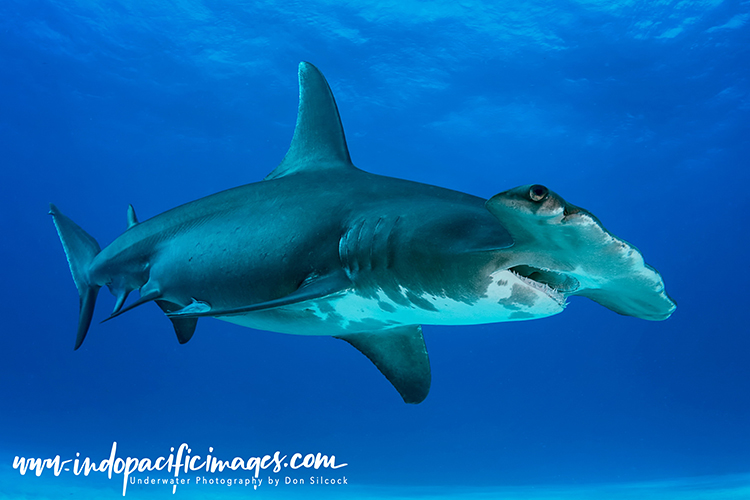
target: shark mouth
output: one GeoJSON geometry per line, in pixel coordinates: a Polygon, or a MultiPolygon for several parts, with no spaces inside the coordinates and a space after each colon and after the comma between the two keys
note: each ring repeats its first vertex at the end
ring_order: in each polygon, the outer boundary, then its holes
{"type": "Polygon", "coordinates": [[[579,281],[573,277],[547,269],[541,269],[526,265],[518,265],[508,269],[527,284],[544,292],[564,306],[566,297],[577,290],[580,285],[579,281]]]}

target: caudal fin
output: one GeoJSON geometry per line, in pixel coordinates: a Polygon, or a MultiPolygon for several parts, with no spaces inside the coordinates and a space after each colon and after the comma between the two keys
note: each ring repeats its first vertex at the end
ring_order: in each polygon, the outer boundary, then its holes
{"type": "Polygon", "coordinates": [[[49,214],[53,216],[53,220],[64,249],[74,281],[78,290],[80,303],[79,321],[76,340],[74,349],[78,349],[84,340],[92,319],[95,303],[100,287],[89,280],[89,271],[92,261],[101,250],[97,241],[70,219],[61,213],[54,204],[50,204],[49,214]]]}

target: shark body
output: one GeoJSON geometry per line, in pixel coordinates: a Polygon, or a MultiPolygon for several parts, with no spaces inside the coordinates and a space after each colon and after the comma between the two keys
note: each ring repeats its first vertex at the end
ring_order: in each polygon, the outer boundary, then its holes
{"type": "Polygon", "coordinates": [[[172,321],[180,344],[191,340],[199,317],[212,317],[253,328],[291,334],[336,336],[352,344],[374,363],[408,403],[419,403],[428,395],[431,376],[421,324],[475,324],[541,318],[561,312],[569,295],[584,295],[617,312],[652,320],[664,320],[676,309],[658,273],[646,264],[636,248],[608,233],[591,213],[569,204],[542,185],[528,185],[501,193],[488,200],[452,190],[363,172],[352,164],[334,97],[322,74],[310,63],[299,64],[300,104],[294,138],[285,159],[265,180],[210,195],[139,223],[131,206],[128,210],[128,229],[105,249],[52,204],[50,208],[81,298],[76,350],[88,332],[99,288],[107,286],[117,299],[111,319],[145,302],[155,301],[172,321]],[[125,306],[129,292],[138,289],[140,298],[125,306]]]}

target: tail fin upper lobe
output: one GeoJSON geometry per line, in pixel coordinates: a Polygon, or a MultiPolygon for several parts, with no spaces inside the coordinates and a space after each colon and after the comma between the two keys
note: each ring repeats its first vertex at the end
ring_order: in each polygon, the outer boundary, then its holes
{"type": "Polygon", "coordinates": [[[78,290],[80,302],[79,322],[76,340],[75,349],[79,348],[84,340],[92,319],[95,304],[100,286],[89,282],[89,270],[92,262],[101,249],[97,241],[71,220],[60,212],[55,205],[50,204],[50,211],[65,252],[75,284],[78,290]]]}

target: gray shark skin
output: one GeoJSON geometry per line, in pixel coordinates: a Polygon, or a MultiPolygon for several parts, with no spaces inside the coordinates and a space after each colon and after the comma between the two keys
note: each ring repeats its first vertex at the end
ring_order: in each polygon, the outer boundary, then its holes
{"type": "Polygon", "coordinates": [[[50,210],[79,293],[80,311],[75,350],[81,346],[90,325],[99,288],[107,286],[117,299],[111,318],[152,300],[171,318],[180,344],[190,341],[200,317],[208,316],[257,329],[300,335],[330,335],[348,342],[368,357],[396,388],[406,403],[420,403],[428,395],[431,378],[429,361],[421,329],[422,324],[461,325],[533,319],[560,313],[570,295],[583,295],[620,314],[664,321],[675,309],[659,274],[646,264],[636,248],[610,234],[592,214],[570,204],[542,185],[524,186],[500,193],[489,200],[438,187],[367,173],[352,165],[336,104],[325,78],[312,64],[302,62],[299,67],[300,100],[297,123],[290,149],[280,165],[265,180],[204,197],[139,223],[132,206],[127,209],[128,230],[104,248],[52,204],[50,210]],[[141,297],[125,306],[129,292],[138,289],[141,297]]]}

